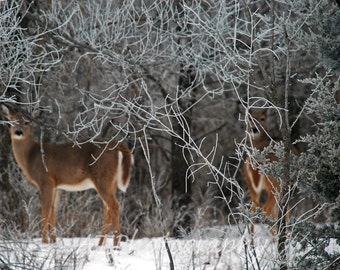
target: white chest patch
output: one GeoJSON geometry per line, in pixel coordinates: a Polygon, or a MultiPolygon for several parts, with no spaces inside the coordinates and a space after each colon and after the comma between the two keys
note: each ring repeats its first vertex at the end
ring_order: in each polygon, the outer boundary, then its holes
{"type": "Polygon", "coordinates": [[[252,187],[256,194],[260,194],[263,189],[265,189],[265,186],[266,176],[261,174],[255,173],[255,172],[252,168],[250,164],[246,163],[248,164],[246,166],[248,167],[247,171],[248,177],[250,180],[252,187]],[[260,177],[258,181],[258,183],[255,183],[254,175],[256,177],[260,177]]]}
{"type": "Polygon", "coordinates": [[[84,179],[83,181],[76,184],[70,185],[65,184],[59,185],[58,184],[57,189],[61,189],[63,190],[72,192],[73,191],[81,191],[93,188],[95,189],[95,187],[93,183],[90,179],[84,179]]]}

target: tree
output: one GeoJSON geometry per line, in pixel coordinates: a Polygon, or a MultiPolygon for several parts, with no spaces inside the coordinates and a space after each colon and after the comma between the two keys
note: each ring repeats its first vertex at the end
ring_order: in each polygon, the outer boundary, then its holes
{"type": "MultiPolygon", "coordinates": [[[[284,220],[293,190],[299,187],[299,171],[297,158],[290,154],[289,145],[302,134],[309,133],[311,124],[305,116],[304,100],[311,94],[311,86],[303,81],[326,70],[319,65],[321,56],[316,53],[329,50],[334,29],[326,36],[325,45],[316,46],[316,37],[322,37],[321,30],[317,27],[319,15],[330,3],[325,0],[276,1],[212,1],[206,0],[184,1],[136,1],[132,0],[112,1],[56,1],[32,3],[18,0],[12,2],[2,9],[1,18],[9,27],[1,27],[3,44],[7,48],[1,71],[1,101],[25,103],[30,111],[37,103],[47,112],[40,121],[41,131],[36,138],[53,142],[70,141],[80,145],[86,141],[92,142],[117,140],[129,142],[135,153],[136,167],[129,193],[139,195],[122,197],[123,204],[129,214],[123,222],[127,234],[132,235],[138,226],[144,235],[165,235],[167,231],[174,231],[173,224],[185,227],[211,225],[210,221],[218,218],[211,209],[218,209],[223,213],[221,223],[236,224],[241,234],[247,233],[244,224],[256,218],[249,213],[248,197],[240,172],[245,154],[250,151],[245,130],[242,126],[252,107],[272,108],[277,114],[268,132],[271,137],[283,136],[283,143],[265,151],[272,151],[280,158],[280,162],[261,168],[264,172],[278,176],[282,187],[281,212],[277,221],[279,225],[278,243],[279,265],[283,270],[289,264],[286,255],[286,225],[284,220]],[[200,208],[205,208],[208,216],[199,221],[195,220],[200,208]],[[245,104],[245,114],[240,117],[237,109],[238,100],[245,104]],[[179,199],[179,205],[175,207],[174,201],[179,199]]],[[[93,198],[91,193],[73,195],[73,199],[93,198]]],[[[62,213],[66,220],[72,220],[74,213],[62,213]]],[[[320,53],[332,60],[337,53],[320,53]]],[[[72,199],[65,197],[64,209],[72,199]]],[[[245,245],[246,254],[254,253],[245,245]]],[[[331,19],[325,26],[335,25],[331,19]]],[[[98,201],[90,206],[98,208],[98,201]]],[[[304,145],[299,144],[300,150],[304,150],[304,145]]]]}
{"type": "Polygon", "coordinates": [[[298,256],[295,261],[297,269],[304,269],[311,266],[319,268],[337,269],[340,265],[339,256],[339,252],[327,252],[327,248],[332,240],[330,239],[335,239],[339,244],[339,225],[340,219],[339,212],[340,188],[339,153],[340,138],[339,113],[339,101],[336,101],[335,97],[339,87],[339,80],[334,84],[326,78],[319,77],[309,82],[315,86],[315,90],[306,103],[306,109],[309,114],[314,114],[318,117],[317,130],[314,134],[309,134],[301,139],[308,144],[309,148],[301,157],[299,161],[299,167],[302,168],[300,179],[301,183],[301,188],[305,189],[309,193],[329,211],[330,215],[328,222],[317,226],[308,220],[298,225],[294,232],[295,236],[294,242],[300,244],[300,251],[302,255],[298,256]]]}

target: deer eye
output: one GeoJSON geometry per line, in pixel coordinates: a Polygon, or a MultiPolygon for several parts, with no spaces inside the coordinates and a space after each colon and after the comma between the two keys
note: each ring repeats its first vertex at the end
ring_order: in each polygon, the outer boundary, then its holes
{"type": "Polygon", "coordinates": [[[263,117],[259,119],[261,120],[259,121],[264,122],[265,120],[265,118],[263,117]]]}

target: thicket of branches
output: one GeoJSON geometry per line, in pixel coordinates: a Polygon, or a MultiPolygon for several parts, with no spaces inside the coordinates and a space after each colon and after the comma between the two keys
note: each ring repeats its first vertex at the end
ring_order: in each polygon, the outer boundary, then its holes
{"type": "MultiPolygon", "coordinates": [[[[338,81],[339,45],[339,7],[329,0],[269,1],[236,1],[184,0],[162,1],[132,0],[110,1],[1,1],[0,32],[1,56],[0,81],[0,102],[18,103],[29,112],[38,106],[46,112],[38,120],[37,139],[58,143],[68,141],[76,143],[117,140],[127,142],[134,152],[136,162],[130,188],[126,195],[120,194],[123,233],[132,236],[138,227],[140,236],[174,235],[179,236],[204,226],[232,224],[239,225],[241,235],[247,233],[244,225],[257,218],[249,212],[251,203],[243,180],[242,167],[245,156],[252,152],[247,138],[245,121],[251,108],[260,107],[274,109],[277,115],[270,121],[269,133],[272,137],[283,136],[283,143],[271,149],[281,158],[278,164],[263,169],[270,174],[278,175],[283,191],[281,206],[291,202],[294,223],[293,230],[300,224],[311,219],[327,206],[339,203],[339,115],[338,81]],[[308,196],[310,188],[330,200],[319,205],[308,196]],[[303,153],[300,158],[289,156],[289,144],[297,141],[296,147],[303,153]],[[317,170],[313,170],[315,161],[323,158],[317,170]],[[320,112],[319,108],[326,110],[325,104],[330,106],[328,113],[320,112]],[[244,108],[239,111],[240,102],[244,108]]],[[[29,227],[31,216],[39,216],[38,196],[33,188],[29,187],[15,164],[11,152],[7,126],[1,124],[1,227],[16,220],[16,225],[23,231],[29,227]]],[[[101,226],[101,204],[94,192],[63,194],[59,211],[58,224],[66,236],[96,234],[101,226]]],[[[279,222],[278,248],[280,268],[287,267],[286,247],[286,224],[279,222]]],[[[283,206],[278,219],[283,220],[287,210],[283,206]]],[[[339,222],[339,216],[334,216],[333,221],[339,222]]]]}

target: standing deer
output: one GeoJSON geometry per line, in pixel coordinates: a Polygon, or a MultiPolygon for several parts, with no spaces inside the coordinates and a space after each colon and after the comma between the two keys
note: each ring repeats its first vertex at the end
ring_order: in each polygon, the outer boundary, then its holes
{"type": "Polygon", "coordinates": [[[121,191],[125,192],[129,184],[131,167],[133,163],[133,156],[130,150],[122,144],[117,142],[112,142],[104,146],[87,143],[83,144],[79,147],[72,144],[63,144],[39,143],[34,141],[32,133],[32,123],[31,119],[12,107],[1,104],[2,111],[5,117],[11,121],[10,133],[13,151],[16,161],[23,172],[28,181],[39,189],[41,200],[42,222],[42,243],[52,243],[56,241],[56,230],[55,232],[56,218],[55,213],[57,206],[60,190],[73,191],[80,191],[92,188],[96,189],[104,205],[104,225],[103,234],[100,238],[99,245],[103,245],[107,235],[113,228],[114,236],[114,245],[118,246],[120,237],[120,204],[116,198],[117,186],[121,191]]]}
{"type": "MultiPolygon", "coordinates": [[[[253,203],[253,205],[250,211],[255,212],[256,208],[261,207],[264,212],[266,217],[272,216],[275,221],[278,217],[278,202],[280,198],[280,184],[277,179],[270,175],[260,174],[258,167],[259,164],[254,164],[254,162],[249,155],[246,159],[244,166],[244,174],[246,183],[249,190],[251,199],[253,203]]],[[[249,112],[251,116],[248,120],[248,133],[250,140],[251,147],[261,151],[268,146],[274,141],[268,134],[268,121],[269,111],[265,109],[253,109],[249,112]]],[[[265,157],[270,162],[274,162],[278,160],[274,154],[269,154],[265,157]]],[[[252,237],[254,233],[254,225],[252,222],[250,229],[252,237]]],[[[297,151],[292,145],[291,148],[293,152],[298,155],[297,151]]],[[[275,226],[272,230],[273,236],[276,232],[275,226]]],[[[286,220],[288,220],[288,215],[286,215],[286,220]]]]}

